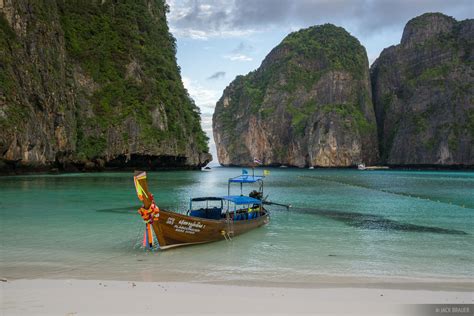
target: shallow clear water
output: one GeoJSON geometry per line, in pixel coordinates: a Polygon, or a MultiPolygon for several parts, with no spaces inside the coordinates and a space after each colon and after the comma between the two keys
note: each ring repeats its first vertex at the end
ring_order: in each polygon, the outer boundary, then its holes
{"type": "MultiPolygon", "coordinates": [[[[271,175],[266,178],[265,188],[270,200],[294,205],[290,211],[275,207],[271,209],[271,220],[269,224],[232,240],[162,251],[147,252],[141,247],[144,225],[136,211],[139,205],[134,191],[132,173],[98,173],[4,177],[0,178],[0,276],[8,278],[68,278],[215,282],[219,281],[316,283],[322,280],[351,279],[413,279],[474,280],[474,172],[419,171],[380,171],[271,169],[271,175]]],[[[148,172],[149,186],[161,208],[185,210],[190,196],[226,195],[227,179],[240,173],[238,168],[216,168],[209,172],[192,171],[148,172]]]]}

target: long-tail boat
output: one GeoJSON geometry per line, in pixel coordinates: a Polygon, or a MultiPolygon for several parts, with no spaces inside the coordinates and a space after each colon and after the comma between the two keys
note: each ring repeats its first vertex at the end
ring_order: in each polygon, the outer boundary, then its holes
{"type": "Polygon", "coordinates": [[[134,175],[134,181],[138,197],[143,202],[143,206],[138,211],[146,224],[144,239],[145,247],[153,248],[153,240],[152,231],[155,233],[160,249],[167,249],[173,247],[197,244],[223,240],[227,240],[261,226],[269,222],[269,213],[263,206],[263,176],[243,174],[228,180],[228,195],[219,197],[199,197],[190,199],[189,209],[185,213],[175,212],[168,210],[159,209],[156,205],[153,195],[149,192],[147,183],[146,172],[136,171],[134,175]],[[259,189],[251,192],[249,196],[242,195],[242,185],[249,183],[259,183],[259,189]],[[240,184],[241,195],[229,195],[232,182],[240,184]]]}

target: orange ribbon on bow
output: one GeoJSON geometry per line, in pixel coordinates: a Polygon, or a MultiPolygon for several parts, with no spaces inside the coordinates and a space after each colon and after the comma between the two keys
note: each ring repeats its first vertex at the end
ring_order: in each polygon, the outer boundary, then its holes
{"type": "Polygon", "coordinates": [[[143,220],[147,223],[148,223],[152,224],[155,218],[159,218],[159,209],[154,202],[153,202],[148,210],[142,207],[138,210],[138,212],[142,217],[143,220]]]}
{"type": "Polygon", "coordinates": [[[142,218],[146,224],[146,228],[145,230],[143,242],[144,246],[150,249],[154,248],[153,247],[153,240],[152,231],[151,227],[155,219],[158,220],[159,216],[159,209],[154,202],[153,202],[148,210],[142,207],[138,210],[138,212],[142,217],[142,218]]]}

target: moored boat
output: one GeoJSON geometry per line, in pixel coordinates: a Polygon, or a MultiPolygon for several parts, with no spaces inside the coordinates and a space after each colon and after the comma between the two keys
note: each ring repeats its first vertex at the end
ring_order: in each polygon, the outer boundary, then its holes
{"type": "Polygon", "coordinates": [[[366,170],[370,171],[377,170],[387,170],[390,168],[387,166],[369,166],[371,167],[366,167],[366,170]]]}
{"type": "Polygon", "coordinates": [[[358,170],[366,171],[381,170],[387,170],[390,168],[387,166],[366,166],[366,165],[362,163],[358,165],[358,170]]]}
{"type": "Polygon", "coordinates": [[[153,196],[148,189],[145,172],[136,172],[134,176],[135,185],[139,199],[143,202],[143,206],[138,211],[146,223],[146,228],[144,238],[144,244],[151,249],[153,245],[152,230],[158,241],[160,249],[166,249],[179,246],[190,245],[228,239],[264,225],[270,221],[268,211],[264,208],[261,198],[263,194],[263,176],[257,176],[245,174],[229,179],[228,184],[228,195],[219,197],[200,197],[190,199],[189,209],[184,213],[175,212],[168,210],[161,210],[156,206],[153,196]],[[242,186],[248,183],[259,183],[259,191],[253,190],[249,196],[242,195],[242,186]],[[241,195],[230,195],[231,183],[240,183],[241,195]]]}

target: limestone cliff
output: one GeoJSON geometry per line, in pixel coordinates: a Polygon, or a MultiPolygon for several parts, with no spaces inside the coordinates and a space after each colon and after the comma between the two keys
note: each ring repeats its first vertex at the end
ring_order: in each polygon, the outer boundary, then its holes
{"type": "Polygon", "coordinates": [[[112,168],[135,168],[198,167],[210,161],[206,137],[201,129],[198,109],[183,87],[175,56],[176,51],[175,40],[169,32],[166,20],[166,4],[161,0],[120,1],[0,0],[0,170],[59,168],[69,170],[112,168]]]}
{"type": "Polygon", "coordinates": [[[262,160],[265,165],[314,166],[334,167],[339,166],[352,166],[362,162],[369,164],[375,163],[378,157],[376,124],[371,95],[367,56],[364,47],[353,37],[342,28],[327,24],[298,31],[289,35],[276,47],[266,57],[259,68],[245,76],[238,76],[225,90],[217,104],[213,118],[213,128],[219,162],[224,165],[247,165],[252,163],[254,158],[262,160]]]}
{"type": "Polygon", "coordinates": [[[385,49],[371,67],[371,75],[373,87],[373,95],[378,126],[381,155],[383,162],[393,165],[474,165],[474,19],[459,22],[452,18],[439,13],[428,13],[415,18],[407,23],[400,44],[385,49]]]}

